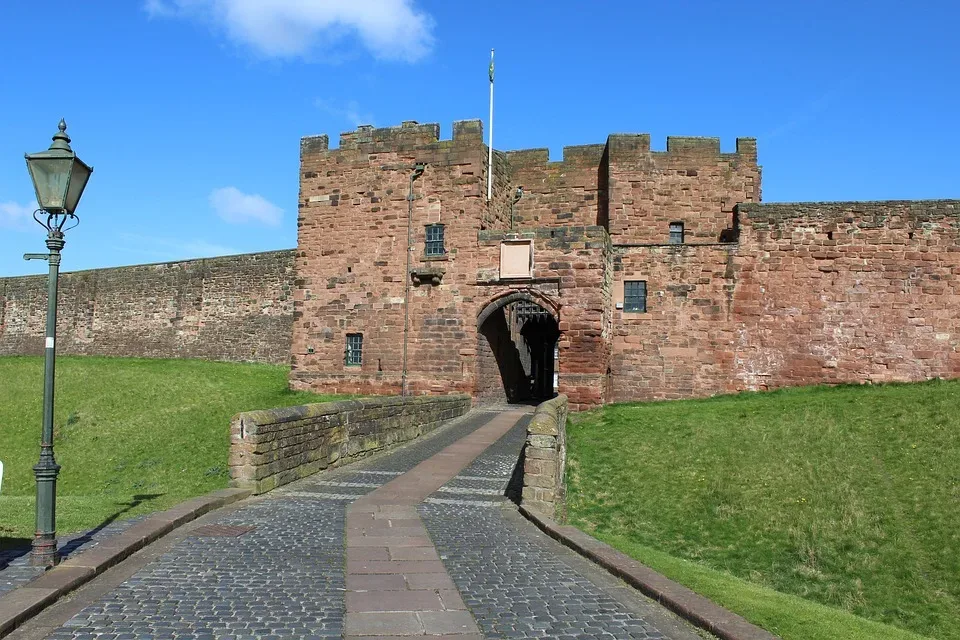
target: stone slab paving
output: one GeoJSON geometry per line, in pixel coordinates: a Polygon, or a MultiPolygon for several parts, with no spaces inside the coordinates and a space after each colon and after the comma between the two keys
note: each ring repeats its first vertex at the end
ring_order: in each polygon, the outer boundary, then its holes
{"type": "Polygon", "coordinates": [[[430,636],[445,635],[461,638],[482,638],[476,624],[453,585],[417,513],[416,505],[440,488],[517,423],[523,412],[509,411],[495,416],[478,429],[356,501],[347,510],[347,580],[345,637],[349,639],[394,636],[430,636]]]}
{"type": "Polygon", "coordinates": [[[306,638],[395,639],[419,636],[439,640],[478,640],[486,638],[696,638],[693,634],[666,632],[655,615],[649,617],[609,595],[619,587],[599,586],[598,578],[517,514],[504,497],[517,487],[516,462],[524,440],[526,418],[519,413],[473,411],[439,431],[391,453],[293,483],[208,520],[209,524],[253,528],[246,533],[208,527],[204,536],[190,530],[166,552],[62,624],[46,637],[55,640],[121,640],[190,638],[224,640],[306,638]]]}

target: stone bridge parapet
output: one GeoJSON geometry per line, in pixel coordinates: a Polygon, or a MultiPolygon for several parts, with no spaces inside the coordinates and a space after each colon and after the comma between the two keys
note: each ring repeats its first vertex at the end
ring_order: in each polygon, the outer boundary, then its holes
{"type": "Polygon", "coordinates": [[[471,399],[468,395],[457,394],[441,396],[394,397],[365,398],[246,412],[235,415],[231,422],[230,472],[231,486],[250,489],[257,495],[330,467],[344,465],[419,437],[433,430],[445,422],[465,414],[471,408],[471,399]]]}
{"type": "Polygon", "coordinates": [[[566,442],[566,422],[568,410],[568,400],[566,395],[561,394],[554,398],[539,404],[527,428],[527,438],[524,454],[523,486],[521,503],[524,508],[561,522],[564,518],[566,442]]]}

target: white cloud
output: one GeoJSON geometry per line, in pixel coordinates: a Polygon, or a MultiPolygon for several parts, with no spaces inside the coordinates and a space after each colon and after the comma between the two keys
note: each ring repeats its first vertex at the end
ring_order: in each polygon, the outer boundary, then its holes
{"type": "Polygon", "coordinates": [[[366,111],[362,111],[359,104],[354,100],[349,100],[345,104],[341,105],[332,100],[317,98],[315,101],[315,106],[328,114],[344,120],[354,127],[364,124],[371,125],[375,125],[373,115],[366,111]]]}
{"type": "Polygon", "coordinates": [[[38,207],[36,203],[24,205],[11,201],[0,202],[0,228],[7,228],[17,230],[22,230],[28,228],[34,212],[38,207]]]}
{"type": "Polygon", "coordinates": [[[209,196],[209,203],[219,217],[228,222],[235,223],[257,222],[271,226],[279,226],[284,210],[257,194],[245,194],[235,187],[230,187],[214,189],[209,196]]]}
{"type": "Polygon", "coordinates": [[[228,37],[268,57],[285,58],[301,57],[318,52],[329,52],[348,35],[354,36],[377,58],[414,62],[426,56],[432,48],[434,22],[430,15],[415,8],[413,0],[146,0],[142,7],[150,17],[176,17],[204,21],[224,30],[228,37]]]}

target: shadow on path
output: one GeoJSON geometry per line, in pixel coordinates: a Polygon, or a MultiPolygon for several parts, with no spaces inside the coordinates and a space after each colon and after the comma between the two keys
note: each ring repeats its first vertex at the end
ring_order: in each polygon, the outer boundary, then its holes
{"type": "Polygon", "coordinates": [[[507,499],[518,505],[520,504],[522,495],[524,469],[526,448],[525,442],[519,454],[516,465],[514,467],[504,493],[507,499]]]}
{"type": "MultiPolygon", "coordinates": [[[[93,541],[95,536],[126,513],[144,503],[149,502],[166,494],[134,494],[130,502],[118,503],[124,507],[110,515],[95,527],[75,537],[70,538],[68,542],[59,548],[61,558],[65,558],[85,545],[93,541]]],[[[6,569],[13,561],[30,553],[32,540],[25,538],[0,537],[0,571],[6,569]]]]}

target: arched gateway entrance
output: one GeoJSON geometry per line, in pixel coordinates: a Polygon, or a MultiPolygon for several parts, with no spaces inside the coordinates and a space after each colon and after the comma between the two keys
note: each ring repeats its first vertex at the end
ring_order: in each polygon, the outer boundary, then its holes
{"type": "Polygon", "coordinates": [[[527,292],[513,292],[492,302],[478,315],[477,384],[475,394],[478,401],[487,403],[504,402],[516,403],[542,400],[556,396],[557,344],[559,334],[558,319],[547,301],[527,292]]]}

